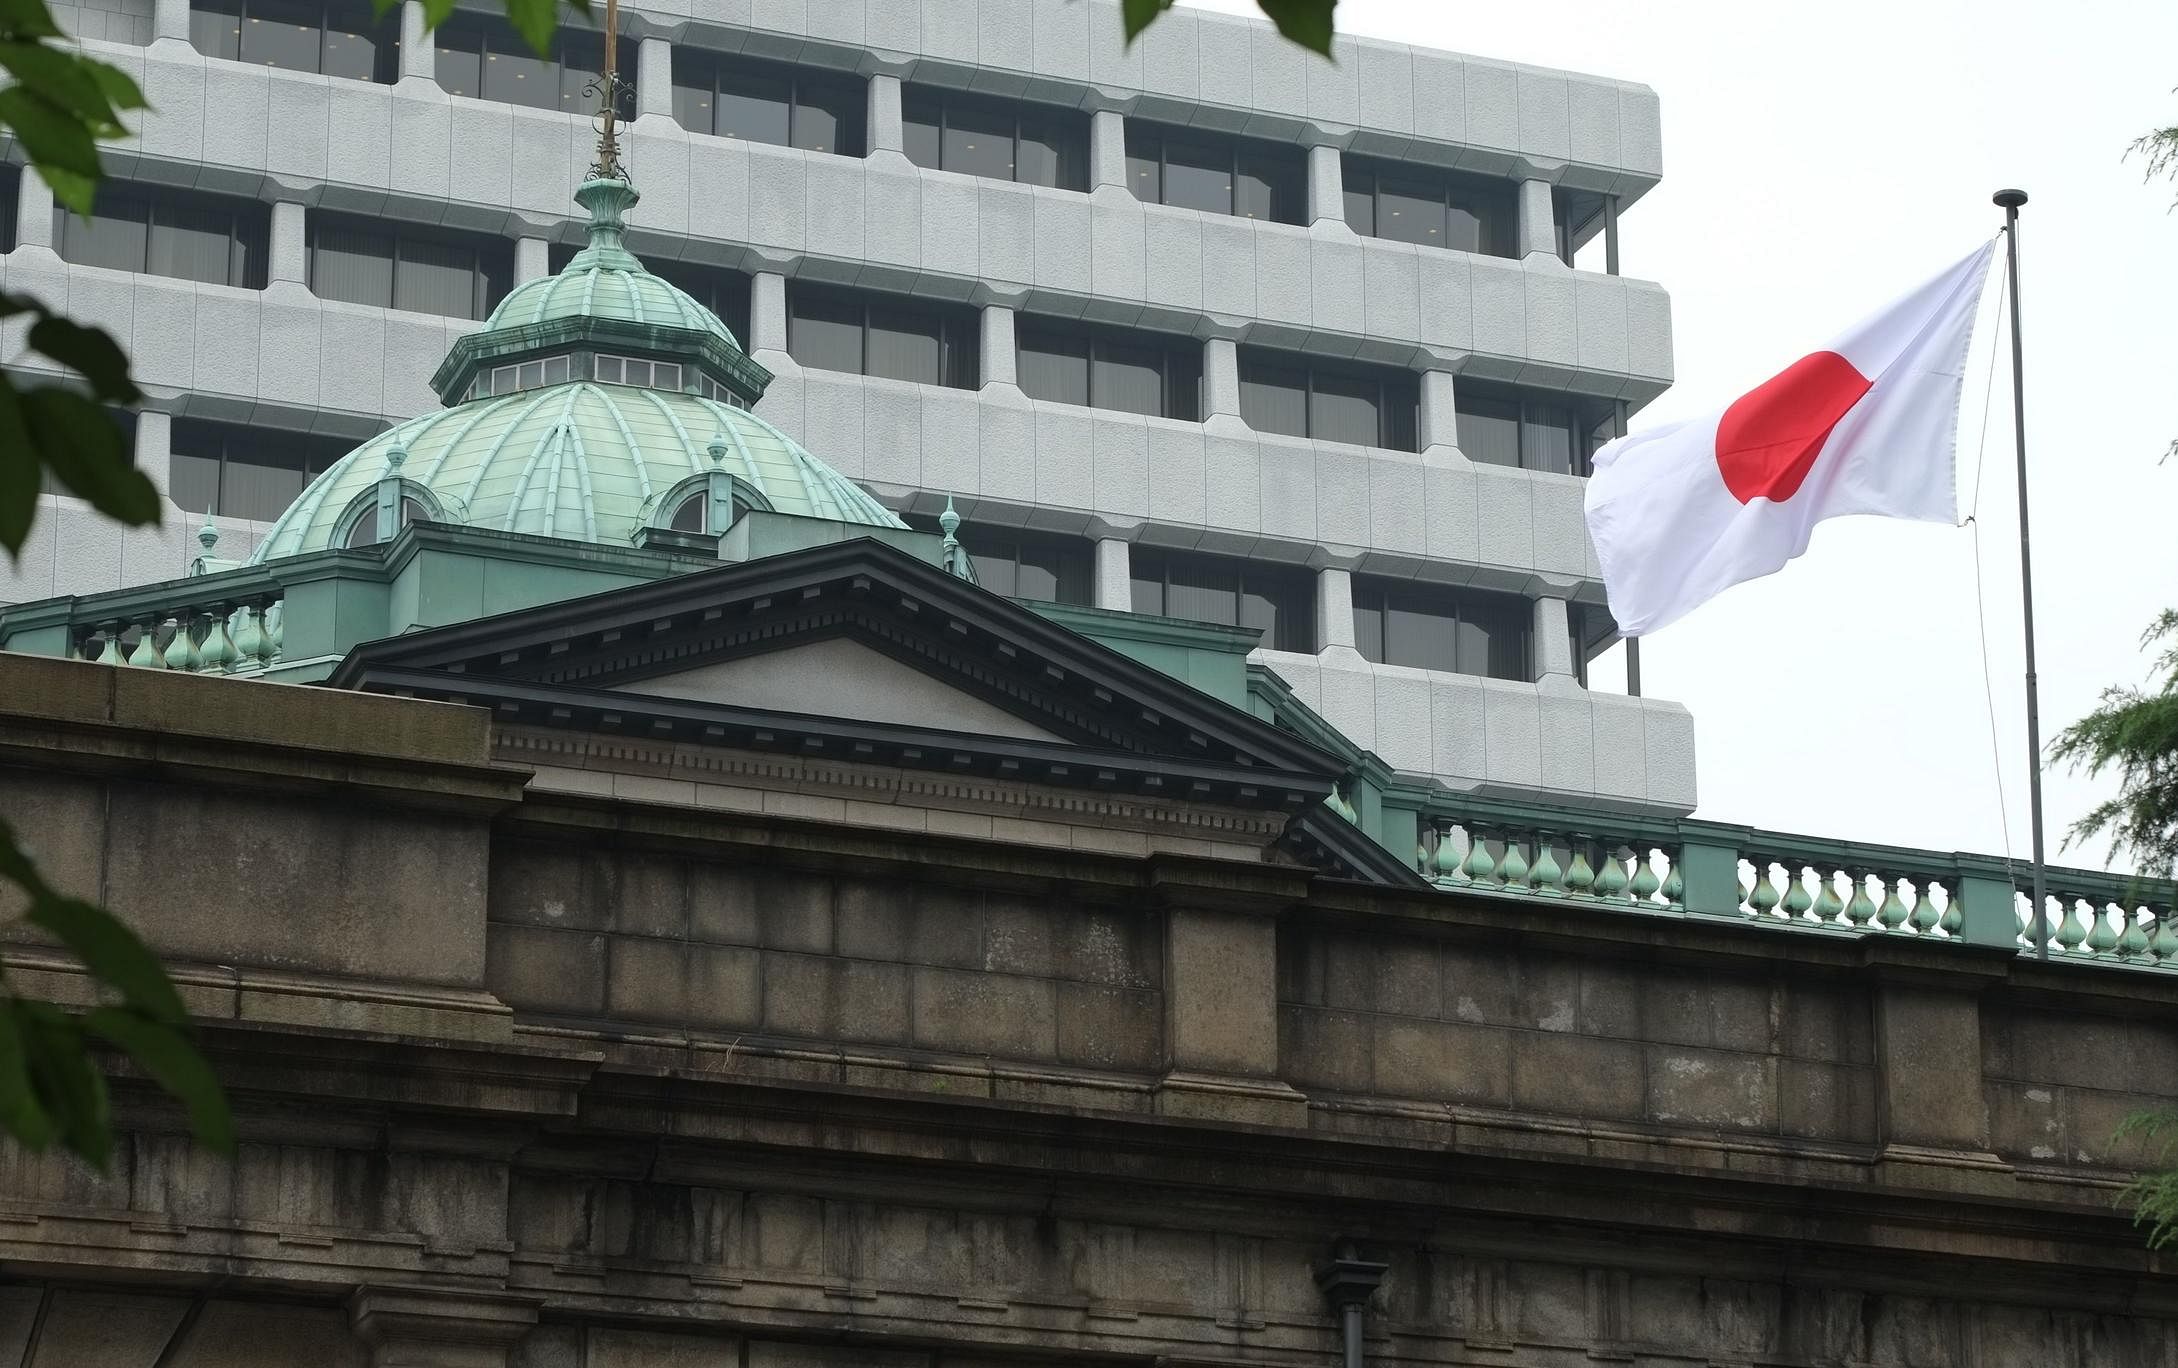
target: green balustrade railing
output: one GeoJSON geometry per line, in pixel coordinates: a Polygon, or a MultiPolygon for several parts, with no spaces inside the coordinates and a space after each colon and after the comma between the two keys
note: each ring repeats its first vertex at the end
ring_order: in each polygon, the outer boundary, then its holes
{"type": "Polygon", "coordinates": [[[8,614],[5,648],[117,665],[212,675],[256,675],[280,663],[285,633],[284,587],[274,575],[252,567],[79,598],[56,600],[8,614]]]}
{"type": "MultiPolygon", "coordinates": [[[[2029,866],[2003,857],[1829,840],[1718,823],[1547,807],[1484,799],[1438,799],[1419,817],[1416,868],[1444,890],[1612,905],[1638,912],[1719,917],[1811,933],[1905,936],[2034,952],[2029,866]]],[[[2167,880],[2065,868],[2048,869],[2045,949],[2053,959],[2178,969],[2178,887],[2167,880]]]]}

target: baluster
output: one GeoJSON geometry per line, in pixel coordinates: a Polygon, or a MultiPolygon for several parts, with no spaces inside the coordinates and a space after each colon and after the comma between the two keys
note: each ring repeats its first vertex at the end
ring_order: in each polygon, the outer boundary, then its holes
{"type": "Polygon", "coordinates": [[[1460,870],[1470,884],[1485,885],[1493,882],[1496,874],[1496,864],[1487,847],[1488,833],[1473,826],[1467,826],[1468,851],[1460,866],[1460,870]]]}
{"type": "Polygon", "coordinates": [[[1456,884],[1468,882],[1462,871],[1462,863],[1459,850],[1453,838],[1455,827],[1449,823],[1436,829],[1437,842],[1432,858],[1432,872],[1437,879],[1456,884]]]}
{"type": "Polygon", "coordinates": [[[1810,866],[1817,880],[1817,894],[1813,908],[1816,920],[1825,925],[1836,925],[1846,906],[1836,889],[1837,873],[1822,866],[1810,866]]]}
{"type": "Polygon", "coordinates": [[[2060,948],[2068,952],[2073,951],[2087,938],[2087,928],[2078,916],[2077,899],[2069,895],[2059,894],[2058,898],[2063,909],[2063,915],[2056,929],[2054,938],[2060,948]]]}
{"type": "Polygon", "coordinates": [[[1656,896],[1664,884],[1656,872],[1655,864],[1659,856],[1653,849],[1636,845],[1633,849],[1634,866],[1629,892],[1636,903],[1649,904],[1656,896]]]}
{"type": "Polygon", "coordinates": [[[1814,905],[1814,895],[1808,888],[1809,871],[1805,865],[1796,867],[1788,863],[1782,866],[1786,881],[1782,909],[1789,920],[1798,921],[1805,917],[1814,905]]]}
{"type": "Polygon", "coordinates": [[[1846,873],[1851,882],[1853,894],[1845,909],[1846,920],[1856,929],[1864,929],[1874,920],[1877,909],[1867,890],[1868,871],[1857,869],[1847,869],[1846,873]]]}
{"type": "Polygon", "coordinates": [[[99,624],[98,631],[99,648],[98,653],[90,657],[95,663],[122,664],[123,655],[120,645],[120,637],[123,624],[116,620],[99,624]]]}
{"type": "Polygon", "coordinates": [[[1504,838],[1505,854],[1498,863],[1498,874],[1504,886],[1510,889],[1525,889],[1530,866],[1522,849],[1524,843],[1509,832],[1504,838]]]}
{"type": "Polygon", "coordinates": [[[228,613],[226,603],[214,603],[209,606],[207,629],[200,648],[200,671],[209,674],[228,673],[236,656],[227,625],[228,613]]]}
{"type": "Polygon", "coordinates": [[[1885,896],[1877,912],[1876,921],[1885,932],[1895,931],[1907,922],[1908,910],[1898,896],[1898,889],[1905,881],[1901,878],[1896,879],[1886,875],[1879,875],[1878,879],[1885,892],[1885,896]]]}
{"type": "Polygon", "coordinates": [[[137,642],[125,661],[129,665],[144,668],[158,668],[161,663],[154,641],[154,621],[141,619],[131,624],[137,634],[137,642]]]}
{"type": "Polygon", "coordinates": [[[2128,902],[2120,905],[2124,920],[2124,930],[2116,948],[2125,958],[2137,960],[2146,958],[2150,942],[2150,937],[2147,923],[2141,918],[2144,911],[2149,920],[2153,920],[2154,915],[2151,909],[2145,909],[2128,902]]]}
{"type": "Polygon", "coordinates": [[[2119,931],[2113,922],[2113,916],[2125,916],[2130,912],[2122,903],[2110,908],[2100,899],[2086,899],[2085,903],[2090,921],[2090,929],[2086,944],[2091,953],[2102,955],[2113,952],[2121,940],[2119,931]]]}
{"type": "Polygon", "coordinates": [[[1940,929],[1948,936],[1958,936],[1963,929],[1964,911],[1956,886],[1946,886],[1946,905],[1938,924],[1940,929]]]}
{"type": "Polygon", "coordinates": [[[1602,859],[1601,866],[1596,874],[1594,893],[1600,899],[1616,902],[1626,901],[1626,893],[1631,881],[1619,852],[1625,848],[1617,846],[1605,846],[1601,848],[1602,859]]]}
{"type": "Polygon", "coordinates": [[[1917,881],[1914,904],[1907,922],[1916,934],[1926,935],[1936,929],[1941,919],[1932,895],[1933,881],[1924,877],[1917,881]]]}
{"type": "Polygon", "coordinates": [[[234,616],[236,627],[234,633],[235,658],[233,669],[238,672],[261,667],[261,658],[264,650],[263,635],[254,603],[244,602],[237,606],[234,616]]]}
{"type": "Polygon", "coordinates": [[[1574,834],[1569,837],[1569,862],[1564,879],[1565,888],[1569,896],[1586,898],[1592,896],[1598,879],[1587,854],[1591,843],[1585,836],[1574,834]]]}
{"type": "Polygon", "coordinates": [[[284,599],[274,598],[266,601],[265,615],[267,639],[267,650],[266,663],[268,667],[279,664],[282,659],[282,648],[284,636],[284,599]]]}
{"type": "Polygon", "coordinates": [[[2178,957],[2178,930],[2173,927],[2174,915],[2170,908],[2156,909],[2151,908],[2151,915],[2155,922],[2155,929],[2150,941],[2150,952],[2158,962],[2169,964],[2174,957],[2178,957]]]}
{"type": "Polygon", "coordinates": [[[1772,880],[1773,861],[1763,855],[1751,858],[1753,880],[1742,901],[1753,915],[1766,918],[1771,915],[1782,900],[1782,895],[1772,880]]]}
{"type": "Polygon", "coordinates": [[[1666,852],[1670,862],[1669,872],[1662,886],[1661,892],[1667,906],[1675,908],[1683,907],[1684,902],[1685,884],[1678,851],[1666,852]]]}
{"type": "Polygon", "coordinates": [[[1533,891],[1548,896],[1559,896],[1564,893],[1563,868],[1558,860],[1550,837],[1539,832],[1536,839],[1537,857],[1530,871],[1529,882],[1533,891]]]}
{"type": "Polygon", "coordinates": [[[187,620],[188,614],[169,615],[165,623],[169,636],[163,659],[166,670],[182,672],[193,671],[198,667],[199,660],[195,653],[187,620]]]}

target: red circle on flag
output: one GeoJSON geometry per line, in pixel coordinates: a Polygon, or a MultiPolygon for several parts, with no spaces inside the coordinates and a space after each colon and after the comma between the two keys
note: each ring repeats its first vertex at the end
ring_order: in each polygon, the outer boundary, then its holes
{"type": "Polygon", "coordinates": [[[1743,505],[1760,496],[1781,503],[1796,495],[1835,426],[1871,388],[1873,383],[1839,353],[1824,351],[1807,355],[1730,405],[1718,423],[1715,456],[1727,490],[1743,505]]]}

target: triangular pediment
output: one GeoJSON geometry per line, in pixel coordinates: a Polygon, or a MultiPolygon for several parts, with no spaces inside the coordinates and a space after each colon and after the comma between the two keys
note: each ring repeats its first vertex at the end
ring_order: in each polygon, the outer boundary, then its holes
{"type": "Polygon", "coordinates": [[[614,692],[891,725],[1063,744],[1065,738],[963,689],[943,677],[917,668],[849,636],[833,636],[773,650],[730,657],[610,685],[614,692]]]}

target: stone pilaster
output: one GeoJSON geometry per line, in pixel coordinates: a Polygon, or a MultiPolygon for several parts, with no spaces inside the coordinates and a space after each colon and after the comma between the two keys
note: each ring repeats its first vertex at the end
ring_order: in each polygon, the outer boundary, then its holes
{"type": "Polygon", "coordinates": [[[1205,421],[1222,418],[1237,422],[1240,414],[1240,394],[1236,343],[1230,338],[1212,337],[1204,342],[1202,389],[1205,421]]]}
{"type": "Polygon", "coordinates": [[[1312,224],[1345,224],[1342,155],[1336,146],[1316,145],[1309,148],[1307,165],[1309,216],[1312,224]]]}
{"type": "Polygon", "coordinates": [[[516,240],[514,256],[514,278],[517,285],[546,276],[550,273],[550,244],[542,238],[524,237],[516,240]]]}
{"type": "Polygon", "coordinates": [[[1019,393],[1017,377],[1017,346],[1014,308],[1007,304],[989,303],[980,310],[980,387],[985,393],[995,390],[1019,393]]]}
{"type": "Polygon", "coordinates": [[[1418,420],[1418,446],[1425,455],[1434,458],[1449,458],[1457,451],[1458,441],[1455,375],[1447,369],[1431,369],[1421,373],[1418,420]]]}
{"type": "Polygon", "coordinates": [[[1127,168],[1125,146],[1125,117],[1117,110],[1097,110],[1092,114],[1090,134],[1091,190],[1110,185],[1127,189],[1127,168]]]}
{"type": "Polygon", "coordinates": [[[1328,566],[1317,572],[1317,641],[1320,652],[1339,649],[1355,651],[1356,644],[1351,571],[1345,568],[1328,566]]]}
{"type": "Polygon", "coordinates": [[[1157,1109],[1166,1114],[1264,1124],[1305,1125],[1307,1098],[1278,1078],[1277,984],[1277,918],[1281,909],[1306,895],[1307,877],[1303,871],[1176,862],[1155,869],[1152,880],[1165,915],[1164,997],[1167,1070],[1157,1095],[1157,1109]]]}
{"type": "Polygon", "coordinates": [[[1570,689],[1578,687],[1574,665],[1569,605],[1564,598],[1537,597],[1532,603],[1532,641],[1534,675],[1537,682],[1547,688],[1570,689]]]}
{"type": "Polygon", "coordinates": [[[1132,611],[1131,551],[1129,542],[1120,537],[1104,537],[1095,543],[1094,575],[1092,605],[1100,609],[1132,611]]]}
{"type": "Polygon", "coordinates": [[[1524,260],[1540,256],[1554,262],[1558,262],[1553,194],[1551,183],[1538,177],[1520,182],[1518,205],[1518,228],[1520,253],[1524,260]]]}
{"type": "Polygon", "coordinates": [[[172,460],[171,443],[171,415],[165,412],[146,408],[137,412],[133,458],[135,466],[146,475],[163,494],[170,490],[172,460]]]}
{"type": "MultiPolygon", "coordinates": [[[[787,356],[788,331],[784,276],[776,272],[764,271],[753,275],[751,286],[751,315],[748,351],[753,358],[764,352],[780,358],[787,356]]],[[[777,369],[768,358],[764,364],[777,369]]]]}
{"type": "Polygon", "coordinates": [[[308,287],[307,210],[301,203],[281,201],[271,204],[267,271],[268,285],[290,284],[308,287]]]}
{"type": "Polygon", "coordinates": [[[649,37],[641,40],[637,50],[636,76],[638,117],[656,116],[671,119],[674,111],[672,72],[672,44],[664,38],[649,37]]]}
{"type": "Polygon", "coordinates": [[[189,43],[192,11],[188,0],[154,0],[153,15],[153,43],[172,42],[189,43]]]}
{"type": "Polygon", "coordinates": [[[436,83],[436,47],[427,26],[424,8],[414,0],[409,0],[402,7],[399,65],[400,80],[418,80],[436,83]]]}
{"type": "Polygon", "coordinates": [[[49,186],[33,171],[25,166],[19,177],[17,213],[17,248],[38,247],[53,249],[57,247],[54,225],[54,199],[49,186]]]}
{"type": "Polygon", "coordinates": [[[904,154],[904,126],[901,79],[896,75],[878,72],[869,78],[867,89],[867,123],[868,151],[873,154],[882,152],[904,154]]]}

